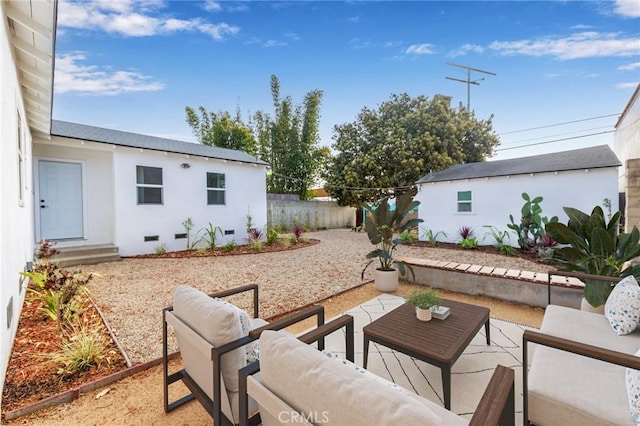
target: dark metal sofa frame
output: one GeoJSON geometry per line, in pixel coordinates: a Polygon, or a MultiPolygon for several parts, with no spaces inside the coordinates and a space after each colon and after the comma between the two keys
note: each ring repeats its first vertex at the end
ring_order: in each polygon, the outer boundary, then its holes
{"type": "MultiPolygon", "coordinates": [[[[316,323],[318,327],[324,325],[324,308],[319,305],[315,305],[251,331],[249,335],[228,343],[219,347],[211,348],[211,361],[213,365],[213,371],[217,373],[212,377],[213,383],[213,401],[205,392],[189,375],[184,368],[176,372],[169,373],[168,334],[168,326],[166,318],[166,313],[173,310],[173,306],[163,308],[163,375],[164,397],[164,409],[166,413],[194,399],[198,400],[213,419],[215,425],[233,425],[234,421],[225,416],[221,408],[221,374],[220,367],[222,355],[257,340],[263,330],[280,330],[306,319],[316,316],[316,323]],[[169,385],[182,380],[191,393],[171,402],[169,400],[169,385]]],[[[259,310],[258,284],[250,284],[243,286],[215,293],[208,295],[213,298],[222,298],[250,291],[253,291],[253,318],[258,318],[259,310]]],[[[324,336],[318,340],[319,349],[324,349],[324,336]]],[[[250,424],[259,424],[259,419],[252,419],[250,424]]]]}

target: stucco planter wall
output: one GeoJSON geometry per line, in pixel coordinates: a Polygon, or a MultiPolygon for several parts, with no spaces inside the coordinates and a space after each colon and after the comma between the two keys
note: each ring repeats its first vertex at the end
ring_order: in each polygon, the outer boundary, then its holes
{"type": "MultiPolygon", "coordinates": [[[[415,280],[411,279],[411,274],[402,275],[403,279],[420,284],[466,294],[475,295],[482,295],[502,300],[525,304],[533,306],[546,307],[548,304],[547,281],[532,281],[504,276],[501,277],[451,269],[444,269],[431,266],[421,265],[409,261],[415,273],[415,280]]],[[[558,305],[579,309],[583,292],[581,288],[574,288],[551,284],[551,303],[558,305]]],[[[403,259],[406,263],[408,259],[403,259]]]]}

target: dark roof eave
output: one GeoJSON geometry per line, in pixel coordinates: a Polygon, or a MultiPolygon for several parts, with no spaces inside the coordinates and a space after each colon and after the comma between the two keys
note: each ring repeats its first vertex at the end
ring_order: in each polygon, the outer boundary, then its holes
{"type": "Polygon", "coordinates": [[[563,169],[543,171],[530,172],[522,173],[509,173],[489,175],[484,176],[464,177],[455,177],[447,178],[427,180],[421,179],[416,182],[416,184],[455,181],[474,179],[482,179],[495,177],[514,176],[526,175],[533,174],[550,173],[572,171],[582,170],[587,169],[591,170],[593,169],[597,169],[615,167],[621,166],[621,162],[620,164],[615,165],[597,166],[581,168],[563,169]]]}
{"type": "Polygon", "coordinates": [[[168,149],[162,149],[150,147],[139,147],[112,141],[110,142],[77,137],[66,135],[62,135],[51,133],[51,136],[83,141],[123,147],[135,149],[141,149],[159,152],[166,152],[175,154],[188,155],[196,157],[200,157],[223,160],[227,161],[250,164],[269,166],[269,163],[263,161],[258,159],[254,160],[241,160],[231,159],[220,156],[216,156],[199,154],[187,153],[180,151],[168,149]]]}

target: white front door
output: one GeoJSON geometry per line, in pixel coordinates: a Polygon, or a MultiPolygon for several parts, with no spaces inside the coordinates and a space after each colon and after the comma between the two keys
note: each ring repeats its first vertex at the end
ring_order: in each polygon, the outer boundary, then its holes
{"type": "Polygon", "coordinates": [[[45,239],[66,239],[83,237],[83,211],[82,188],[82,164],[74,163],[40,160],[38,164],[39,184],[39,198],[35,208],[39,210],[40,224],[40,238],[45,239]]]}

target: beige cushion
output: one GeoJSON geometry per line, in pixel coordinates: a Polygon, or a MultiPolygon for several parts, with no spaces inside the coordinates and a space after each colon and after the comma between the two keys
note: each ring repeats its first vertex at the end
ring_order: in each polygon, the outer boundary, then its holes
{"type": "MultiPolygon", "coordinates": [[[[263,384],[287,404],[307,416],[315,416],[320,419],[326,418],[332,424],[338,425],[407,424],[433,425],[442,424],[443,420],[431,407],[436,405],[417,396],[412,396],[374,380],[350,367],[331,359],[314,348],[288,335],[272,331],[265,331],[260,338],[260,361],[263,384]]],[[[460,424],[467,423],[461,418],[460,424]]],[[[450,419],[458,419],[455,415],[450,419]]]]}
{"type": "MultiPolygon", "coordinates": [[[[201,291],[182,284],[175,289],[173,302],[174,314],[213,346],[217,347],[243,337],[237,310],[234,306],[223,300],[212,298],[201,291]]],[[[227,391],[238,392],[238,370],[246,365],[246,356],[245,349],[241,347],[222,356],[221,361],[221,368],[225,386],[227,391]]],[[[193,377],[191,369],[198,368],[198,366],[185,363],[185,369],[193,377]]],[[[206,391],[213,386],[206,383],[198,383],[206,391]]],[[[212,382],[213,378],[211,375],[207,381],[212,382]]],[[[210,358],[207,363],[211,364],[210,358]]],[[[180,340],[178,335],[178,344],[180,340]]]]}
{"type": "MultiPolygon", "coordinates": [[[[540,425],[550,424],[629,425],[635,424],[629,412],[625,382],[625,368],[570,353],[537,345],[530,361],[531,365],[529,373],[529,420],[540,425]]],[[[608,320],[602,315],[554,305],[546,307],[541,332],[601,347],[632,354],[640,347],[640,333],[636,331],[626,336],[617,336],[612,330],[608,320]]]]}

